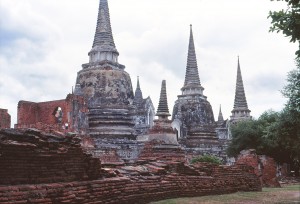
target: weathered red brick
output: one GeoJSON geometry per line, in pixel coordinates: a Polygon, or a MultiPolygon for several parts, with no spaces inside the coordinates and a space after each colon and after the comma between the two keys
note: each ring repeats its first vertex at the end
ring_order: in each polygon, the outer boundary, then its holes
{"type": "Polygon", "coordinates": [[[10,114],[9,114],[7,109],[1,109],[0,107],[0,129],[3,128],[10,128],[11,126],[11,118],[10,114]]]}

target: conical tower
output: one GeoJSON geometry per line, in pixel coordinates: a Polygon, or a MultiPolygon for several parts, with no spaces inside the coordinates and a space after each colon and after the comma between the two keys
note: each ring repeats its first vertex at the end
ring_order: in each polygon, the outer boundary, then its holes
{"type": "Polygon", "coordinates": [[[219,124],[224,122],[223,113],[222,115],[221,105],[220,105],[218,119],[218,124],[219,124]]]}
{"type": "MultiPolygon", "coordinates": [[[[174,141],[172,142],[176,141],[174,131],[171,124],[173,122],[168,118],[170,115],[168,105],[167,97],[166,84],[166,80],[163,80],[161,86],[160,97],[157,111],[156,116],[158,116],[158,119],[154,120],[154,126],[149,130],[149,134],[153,136],[157,139],[162,139],[162,140],[166,139],[166,135],[169,135],[168,138],[174,141]]],[[[171,141],[166,141],[164,142],[168,143],[171,141]]]]}
{"type": "Polygon", "coordinates": [[[110,20],[110,16],[109,11],[108,4],[107,0],[101,0],[100,3],[98,13],[97,25],[96,28],[95,35],[93,43],[93,48],[97,46],[102,46],[106,45],[106,46],[111,48],[115,48],[114,40],[113,38],[110,20]]]}
{"type": "MultiPolygon", "coordinates": [[[[158,116],[158,119],[154,120],[154,125],[148,132],[145,138],[146,141],[155,141],[155,143],[159,143],[159,145],[155,145],[153,149],[153,146],[151,152],[151,157],[154,158],[158,156],[157,160],[185,161],[184,151],[183,148],[179,146],[178,141],[177,135],[172,127],[172,121],[167,118],[170,116],[167,99],[166,80],[162,80],[159,102],[156,116],[158,116]]],[[[141,159],[147,158],[149,154],[147,149],[147,151],[142,151],[140,155],[141,159]]]]}
{"type": "Polygon", "coordinates": [[[204,88],[201,86],[196,56],[192,27],[190,24],[190,35],[188,49],[187,61],[185,78],[184,85],[181,89],[182,95],[178,95],[178,99],[175,103],[173,110],[172,120],[173,120],[172,126],[177,130],[178,134],[178,138],[182,140],[182,143],[188,147],[194,147],[204,145],[210,145],[214,144],[217,139],[215,129],[215,122],[212,108],[210,104],[207,100],[207,97],[203,95],[204,88]]]}
{"type": "Polygon", "coordinates": [[[122,65],[118,65],[118,58],[119,54],[116,48],[113,37],[111,26],[108,4],[107,0],[100,0],[100,3],[98,12],[98,16],[95,34],[92,48],[88,55],[89,55],[90,60],[90,64],[97,64],[104,61],[110,62],[111,65],[113,65],[112,68],[117,68],[122,69],[126,68],[122,65]]]}
{"type": "Polygon", "coordinates": [[[168,104],[167,100],[166,85],[166,80],[163,80],[162,82],[160,96],[159,103],[156,115],[157,117],[158,115],[159,119],[168,119],[169,116],[171,116],[169,112],[168,104]]]}
{"type": "Polygon", "coordinates": [[[137,77],[137,88],[136,86],[134,101],[134,105],[139,106],[140,106],[143,101],[143,96],[140,86],[139,77],[137,77]]]}
{"type": "Polygon", "coordinates": [[[245,94],[243,82],[240,65],[239,57],[238,57],[237,76],[236,83],[235,98],[234,103],[234,107],[232,111],[231,110],[232,114],[231,119],[233,122],[246,119],[251,119],[250,112],[251,112],[248,108],[248,106],[245,94]]]}
{"type": "Polygon", "coordinates": [[[205,89],[201,86],[197,63],[196,54],[195,50],[193,33],[192,29],[192,25],[190,25],[190,36],[188,50],[187,64],[186,69],[185,80],[184,85],[181,90],[182,90],[182,95],[192,95],[194,94],[203,95],[203,90],[205,89]]]}
{"type": "Polygon", "coordinates": [[[100,0],[98,14],[96,29],[92,48],[88,54],[89,56],[89,63],[82,65],[82,70],[78,72],[76,83],[77,90],[80,88],[83,95],[86,99],[88,103],[88,117],[89,131],[90,135],[99,138],[135,138],[133,126],[134,126],[133,115],[134,109],[133,102],[134,98],[131,81],[129,74],[123,70],[126,67],[118,63],[118,58],[119,54],[116,48],[113,37],[111,26],[108,4],[107,0],[100,0]]]}

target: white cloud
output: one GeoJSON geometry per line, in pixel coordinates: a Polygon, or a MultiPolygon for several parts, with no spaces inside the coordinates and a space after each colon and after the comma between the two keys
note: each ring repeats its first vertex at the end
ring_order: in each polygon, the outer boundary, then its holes
{"type": "MultiPolygon", "coordinates": [[[[241,66],[248,104],[253,116],[257,117],[264,111],[271,108],[279,111],[285,102],[278,90],[284,84],[287,72],[294,68],[293,57],[298,45],[289,43],[288,39],[279,34],[273,34],[269,33],[270,20],[266,18],[269,10],[285,8],[285,2],[233,0],[222,1],[194,0],[179,1],[163,0],[110,0],[109,4],[114,37],[117,48],[120,53],[119,61],[126,66],[126,70],[131,76],[134,90],[136,85],[136,76],[140,76],[141,87],[145,97],[150,95],[156,108],[158,104],[161,80],[166,78],[170,112],[184,82],[189,33],[189,24],[193,24],[196,51],[201,82],[205,89],[204,93],[213,107],[216,119],[218,112],[219,104],[222,104],[223,115],[228,118],[233,106],[237,60],[237,55],[240,55],[241,66]]],[[[13,117],[13,123],[16,123],[17,102],[21,100],[42,101],[59,99],[64,98],[74,85],[77,73],[88,60],[87,54],[91,48],[95,29],[99,0],[63,0],[59,1],[43,0],[1,0],[0,9],[0,27],[1,31],[0,54],[0,68],[1,72],[0,85],[0,108],[8,108],[13,117]]]]}

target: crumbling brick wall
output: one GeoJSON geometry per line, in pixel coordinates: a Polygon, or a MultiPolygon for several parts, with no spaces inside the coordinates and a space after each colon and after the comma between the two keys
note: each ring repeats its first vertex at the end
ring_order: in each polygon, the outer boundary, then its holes
{"type": "MultiPolygon", "coordinates": [[[[261,191],[261,186],[256,176],[246,171],[242,171],[239,166],[227,167],[213,165],[213,166],[205,164],[202,168],[212,168],[210,175],[202,175],[199,171],[201,165],[194,168],[180,165],[175,168],[166,165],[165,169],[172,169],[172,170],[160,175],[145,176],[139,175],[133,176],[108,178],[90,181],[45,184],[16,186],[4,186],[0,187],[0,203],[88,203],[131,204],[135,203],[140,204],[145,204],[153,201],[171,198],[182,197],[202,196],[206,195],[231,193],[239,191],[261,191]]],[[[245,169],[249,170],[249,167],[244,166],[245,169]]]]}
{"type": "Polygon", "coordinates": [[[70,93],[65,99],[38,103],[26,101],[19,101],[18,106],[18,115],[17,123],[14,128],[24,129],[27,128],[34,128],[42,130],[49,132],[50,130],[63,131],[67,130],[68,131],[74,131],[85,132],[86,128],[86,121],[85,114],[87,111],[84,98],[81,96],[77,96],[70,93]],[[58,113],[58,109],[61,109],[60,113],[58,113]]]}
{"type": "Polygon", "coordinates": [[[18,105],[17,116],[17,123],[20,125],[27,125],[36,123],[39,119],[37,112],[38,112],[38,104],[33,102],[25,101],[19,101],[18,105]]]}
{"type": "Polygon", "coordinates": [[[95,179],[100,177],[100,160],[84,153],[80,145],[80,138],[69,136],[64,137],[51,134],[45,134],[37,130],[32,129],[24,130],[5,129],[0,131],[0,185],[29,184],[61,182],[95,179]]]}
{"type": "Polygon", "coordinates": [[[142,204],[157,200],[180,197],[230,193],[241,191],[261,191],[261,186],[257,176],[253,172],[253,168],[245,165],[227,166],[221,166],[204,163],[190,166],[182,162],[168,161],[154,162],[139,164],[132,164],[132,167],[127,166],[119,167],[114,170],[110,169],[101,169],[99,160],[84,153],[81,147],[79,138],[68,136],[64,137],[46,134],[34,129],[24,130],[15,130],[10,129],[0,131],[0,203],[46,203],[50,204],[69,203],[96,203],[111,204],[115,203],[130,204],[135,203],[142,204]],[[110,171],[118,172],[110,176],[104,173],[110,171]]]}
{"type": "Polygon", "coordinates": [[[6,109],[0,109],[0,129],[5,128],[10,128],[11,124],[11,117],[9,113],[8,115],[8,110],[6,109]]]}
{"type": "Polygon", "coordinates": [[[238,157],[237,161],[235,162],[238,164],[244,164],[253,167],[254,169],[255,174],[259,177],[262,185],[266,187],[280,187],[280,184],[276,176],[277,170],[277,166],[275,161],[273,158],[263,155],[257,155],[255,150],[253,149],[249,149],[251,150],[243,150],[238,157]]]}
{"type": "MultiPolygon", "coordinates": [[[[18,104],[18,116],[17,127],[19,128],[23,128],[32,127],[35,123],[40,123],[52,125],[58,124],[55,117],[54,112],[56,108],[61,107],[62,111],[67,110],[67,104],[65,100],[56,100],[58,101],[53,101],[37,103],[25,101],[20,101],[18,104]]],[[[62,116],[62,124],[68,121],[67,115],[65,112],[62,116]]]]}

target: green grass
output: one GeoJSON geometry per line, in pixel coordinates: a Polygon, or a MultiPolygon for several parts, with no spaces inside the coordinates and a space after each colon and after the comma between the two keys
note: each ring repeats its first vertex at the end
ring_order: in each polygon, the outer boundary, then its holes
{"type": "Polygon", "coordinates": [[[293,185],[280,188],[263,188],[262,192],[239,192],[231,194],[220,195],[208,196],[185,198],[171,199],[157,202],[153,202],[150,204],[209,204],[224,204],[222,203],[231,204],[275,204],[273,203],[282,204],[300,204],[300,185],[293,185]]]}
{"type": "Polygon", "coordinates": [[[193,158],[192,158],[191,162],[192,164],[200,162],[206,162],[215,164],[219,164],[220,165],[222,163],[220,159],[218,157],[211,155],[202,155],[204,156],[200,156],[193,158]]]}

